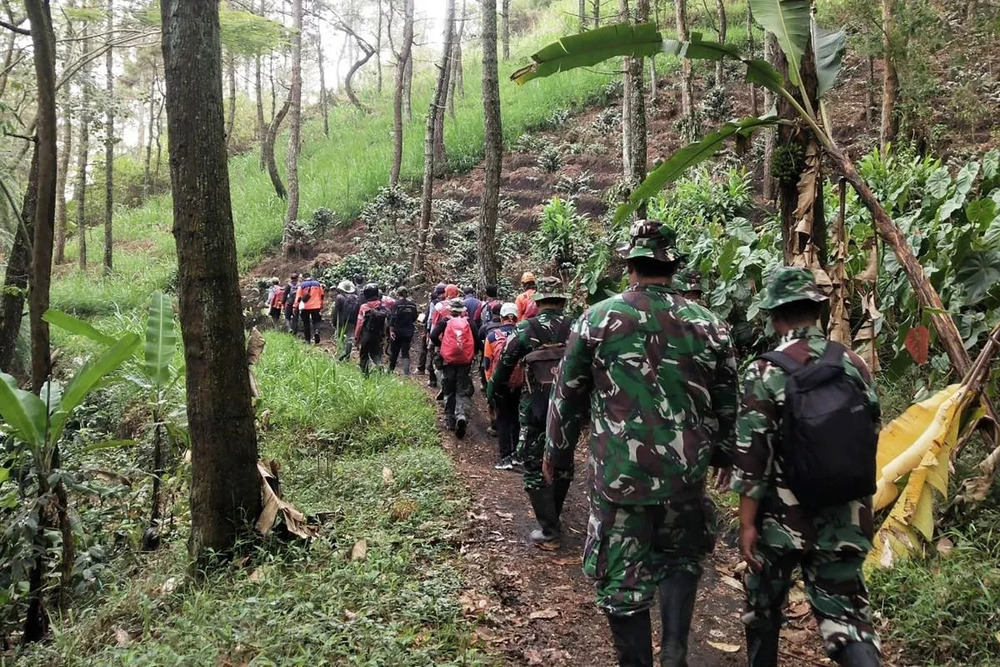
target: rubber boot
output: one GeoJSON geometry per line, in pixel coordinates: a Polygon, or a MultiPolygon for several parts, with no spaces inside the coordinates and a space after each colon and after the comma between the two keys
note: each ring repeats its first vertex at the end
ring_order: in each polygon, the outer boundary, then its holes
{"type": "Polygon", "coordinates": [[[749,667],[776,667],[778,663],[778,651],[780,628],[780,623],[768,623],[764,625],[748,625],[745,629],[749,667]]]}
{"type": "Polygon", "coordinates": [[[411,372],[411,362],[408,356],[402,359],[401,363],[403,375],[406,376],[410,376],[411,372]]]}
{"type": "Polygon", "coordinates": [[[314,344],[319,346],[320,342],[320,335],[317,331],[314,335],[314,344]]]}
{"type": "Polygon", "coordinates": [[[628,616],[607,615],[619,667],[653,667],[653,662],[650,615],[648,609],[636,614],[628,616]]]}
{"type": "Polygon", "coordinates": [[[693,618],[698,584],[700,576],[690,572],[680,571],[668,575],[659,585],[662,631],[662,641],[660,655],[661,667],[687,667],[688,637],[693,618]]]}
{"type": "Polygon", "coordinates": [[[838,664],[847,667],[879,667],[881,664],[881,657],[877,648],[872,644],[864,642],[852,642],[845,645],[836,656],[838,664]]]}
{"type": "Polygon", "coordinates": [[[557,517],[561,517],[563,506],[571,485],[571,480],[567,479],[555,479],[552,484],[553,494],[553,498],[557,517]]]}
{"type": "Polygon", "coordinates": [[[538,489],[531,489],[528,493],[536,518],[539,524],[539,528],[531,532],[530,539],[536,546],[544,550],[556,550],[560,547],[559,536],[560,531],[558,517],[555,512],[551,485],[538,489]]]}

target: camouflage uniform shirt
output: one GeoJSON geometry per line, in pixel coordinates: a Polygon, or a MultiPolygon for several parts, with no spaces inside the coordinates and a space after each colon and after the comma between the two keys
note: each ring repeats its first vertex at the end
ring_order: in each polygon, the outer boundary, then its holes
{"type": "MultiPolygon", "coordinates": [[[[784,479],[782,455],[776,441],[780,436],[780,419],[787,376],[783,370],[765,360],[756,360],[746,370],[738,422],[732,489],[741,495],[759,500],[761,504],[758,516],[760,541],[769,546],[783,550],[808,550],[866,552],[871,548],[872,522],[870,504],[867,499],[810,511],[801,507],[784,479]]],[[[827,343],[821,330],[814,326],[788,332],[777,348],[801,363],[821,356],[827,343]]],[[[880,408],[874,382],[864,362],[849,350],[842,358],[847,374],[864,383],[873,415],[879,420],[880,408]]]]}
{"type": "Polygon", "coordinates": [[[572,465],[573,453],[589,408],[591,429],[589,457],[596,491],[612,503],[628,505],[659,504],[669,500],[699,497],[703,492],[704,480],[716,447],[731,455],[737,402],[735,354],[726,325],[710,311],[673,293],[668,286],[637,286],[591,307],[574,325],[556,383],[548,416],[546,454],[557,469],[572,465]]]}

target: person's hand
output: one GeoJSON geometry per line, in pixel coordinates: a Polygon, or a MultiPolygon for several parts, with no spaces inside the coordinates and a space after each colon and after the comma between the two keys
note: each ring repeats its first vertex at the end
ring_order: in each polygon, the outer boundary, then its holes
{"type": "Polygon", "coordinates": [[[396,335],[394,331],[390,330],[390,335],[389,333],[390,340],[395,341],[396,339],[396,335]]]}
{"type": "Polygon", "coordinates": [[[543,477],[547,484],[551,485],[554,479],[554,465],[549,457],[544,457],[542,463],[542,471],[543,477]]]}
{"type": "Polygon", "coordinates": [[[729,489],[732,475],[732,468],[729,466],[725,467],[716,468],[715,482],[716,490],[725,491],[729,489]]]}
{"type": "Polygon", "coordinates": [[[739,537],[739,547],[741,555],[751,571],[758,573],[763,569],[762,564],[755,555],[754,550],[758,537],[758,530],[754,524],[741,526],[739,537]]]}

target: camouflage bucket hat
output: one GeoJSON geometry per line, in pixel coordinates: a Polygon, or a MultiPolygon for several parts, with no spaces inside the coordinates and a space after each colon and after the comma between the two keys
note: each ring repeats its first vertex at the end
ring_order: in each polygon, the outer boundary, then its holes
{"type": "Polygon", "coordinates": [[[568,295],[560,292],[562,285],[561,280],[556,277],[543,277],[537,280],[537,289],[532,298],[537,302],[551,300],[562,300],[564,301],[569,299],[568,295]]]}
{"type": "Polygon", "coordinates": [[[704,292],[701,273],[694,269],[686,268],[677,272],[672,281],[672,287],[676,290],[682,292],[704,292]]]}
{"type": "Polygon", "coordinates": [[[682,254],[676,249],[676,235],[673,229],[658,220],[640,220],[633,223],[630,232],[630,243],[617,249],[619,253],[624,259],[643,258],[648,258],[664,262],[672,262],[682,258],[682,254]]]}
{"type": "Polygon", "coordinates": [[[820,292],[813,275],[807,268],[781,267],[774,273],[759,307],[764,310],[771,310],[792,302],[808,300],[819,303],[825,302],[829,299],[820,292]]]}

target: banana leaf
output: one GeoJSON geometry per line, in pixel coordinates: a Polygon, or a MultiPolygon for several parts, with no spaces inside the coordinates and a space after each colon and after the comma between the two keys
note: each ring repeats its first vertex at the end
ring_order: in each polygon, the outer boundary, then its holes
{"type": "Polygon", "coordinates": [[[0,373],[0,415],[12,430],[14,437],[33,448],[38,448],[43,445],[45,440],[46,406],[39,397],[18,387],[15,378],[5,373],[0,373]]]}
{"type": "Polygon", "coordinates": [[[110,346],[116,342],[116,339],[100,331],[87,322],[61,311],[53,309],[49,309],[44,313],[43,318],[47,322],[68,332],[81,336],[103,345],[110,346]]]}
{"type": "Polygon", "coordinates": [[[754,18],[764,29],[776,36],[779,45],[788,62],[789,77],[794,85],[801,86],[800,71],[802,59],[810,40],[811,14],[811,0],[749,0],[754,18]]]}
{"type": "Polygon", "coordinates": [[[846,35],[845,30],[829,31],[821,27],[813,19],[812,26],[813,51],[815,55],[817,79],[817,96],[821,97],[834,86],[842,66],[842,61],[846,48],[846,35]]]}
{"type": "Polygon", "coordinates": [[[144,366],[146,375],[155,387],[162,388],[170,382],[170,364],[173,358],[177,342],[177,335],[175,327],[172,306],[169,298],[161,292],[157,291],[151,295],[144,348],[144,366]]]}

